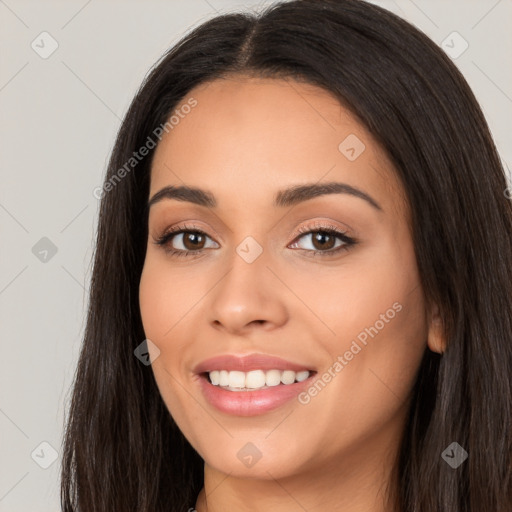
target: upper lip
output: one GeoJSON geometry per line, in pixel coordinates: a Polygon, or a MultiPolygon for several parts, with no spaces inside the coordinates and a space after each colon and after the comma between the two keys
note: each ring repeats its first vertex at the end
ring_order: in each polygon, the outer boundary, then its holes
{"type": "Polygon", "coordinates": [[[246,372],[259,369],[264,370],[270,370],[274,369],[285,370],[291,370],[297,372],[306,370],[313,371],[310,367],[283,359],[279,357],[262,354],[238,355],[227,354],[221,355],[202,361],[194,368],[194,372],[198,374],[216,370],[239,371],[246,372]]]}

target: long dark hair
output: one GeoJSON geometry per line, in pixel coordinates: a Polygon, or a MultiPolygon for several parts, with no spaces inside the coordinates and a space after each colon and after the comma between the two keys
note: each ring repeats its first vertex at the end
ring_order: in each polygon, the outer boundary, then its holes
{"type": "Polygon", "coordinates": [[[512,508],[512,384],[512,202],[507,198],[505,173],[482,112],[464,77],[438,46],[416,28],[385,9],[357,0],[299,0],[274,4],[259,13],[222,14],[195,28],[165,54],[144,80],[121,125],[106,174],[101,201],[87,322],[72,394],[63,447],[61,498],[63,512],[157,512],[182,511],[192,507],[203,484],[203,461],[177,428],[159,393],[151,369],[134,356],[134,351],[145,339],[139,310],[138,289],[147,243],[147,210],[151,159],[154,149],[127,172],[126,163],[156,129],[167,121],[178,103],[198,84],[238,73],[303,81],[331,91],[366,126],[388,154],[403,185],[412,214],[413,241],[427,307],[438,304],[448,345],[442,356],[426,349],[414,388],[410,412],[394,467],[398,485],[396,493],[390,490],[396,512],[510,512],[512,508]],[[454,470],[441,455],[455,441],[468,453],[468,458],[454,470]]]}

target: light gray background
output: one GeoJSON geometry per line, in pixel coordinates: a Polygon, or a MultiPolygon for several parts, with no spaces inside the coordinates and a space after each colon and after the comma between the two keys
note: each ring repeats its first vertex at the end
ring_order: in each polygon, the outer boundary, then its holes
{"type": "MultiPolygon", "coordinates": [[[[0,360],[0,512],[57,511],[59,507],[59,478],[61,443],[71,384],[83,333],[99,202],[93,195],[94,188],[101,185],[110,151],[121,120],[135,92],[151,65],[189,30],[217,13],[267,5],[273,2],[223,0],[141,1],[74,0],[65,2],[0,0],[0,168],[1,176],[0,201],[1,248],[0,257],[0,319],[2,356],[0,360]],[[46,60],[32,49],[31,42],[49,48],[38,36],[46,30],[60,45],[46,60]],[[45,236],[58,248],[56,254],[42,262],[33,252],[34,246],[45,236]],[[51,450],[44,441],[57,451],[57,459],[45,470],[39,465],[51,462],[51,450]]],[[[477,96],[487,118],[503,161],[512,168],[512,133],[509,122],[512,112],[512,0],[372,1],[400,15],[430,36],[439,46],[455,30],[470,44],[467,50],[454,60],[477,96]]],[[[446,42],[457,49],[458,42],[446,42]]]]}

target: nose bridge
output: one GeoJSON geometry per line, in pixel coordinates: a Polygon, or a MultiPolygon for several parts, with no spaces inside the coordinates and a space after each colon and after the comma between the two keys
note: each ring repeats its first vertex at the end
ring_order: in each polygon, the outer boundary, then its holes
{"type": "Polygon", "coordinates": [[[273,274],[266,266],[270,264],[269,253],[253,236],[247,236],[239,244],[234,247],[234,252],[229,260],[229,268],[217,284],[211,300],[211,321],[223,324],[225,328],[232,330],[240,329],[251,322],[257,321],[262,322],[281,323],[286,316],[286,309],[283,303],[280,288],[273,274]]]}
{"type": "Polygon", "coordinates": [[[269,264],[268,252],[261,243],[251,236],[247,236],[233,248],[233,253],[229,259],[229,271],[219,284],[225,293],[240,295],[240,300],[247,292],[253,299],[261,296],[266,296],[265,287],[269,277],[265,274],[270,274],[266,266],[269,264]]]}

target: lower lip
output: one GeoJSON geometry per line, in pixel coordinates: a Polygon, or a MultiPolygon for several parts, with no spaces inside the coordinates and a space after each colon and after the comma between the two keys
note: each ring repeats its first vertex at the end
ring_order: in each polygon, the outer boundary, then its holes
{"type": "Polygon", "coordinates": [[[259,390],[247,391],[232,391],[226,390],[217,385],[211,384],[206,376],[202,375],[199,376],[200,387],[205,397],[210,404],[222,412],[233,415],[242,416],[253,416],[265,413],[276,409],[295,398],[302,390],[310,384],[315,372],[303,381],[288,385],[279,385],[259,390]]]}

